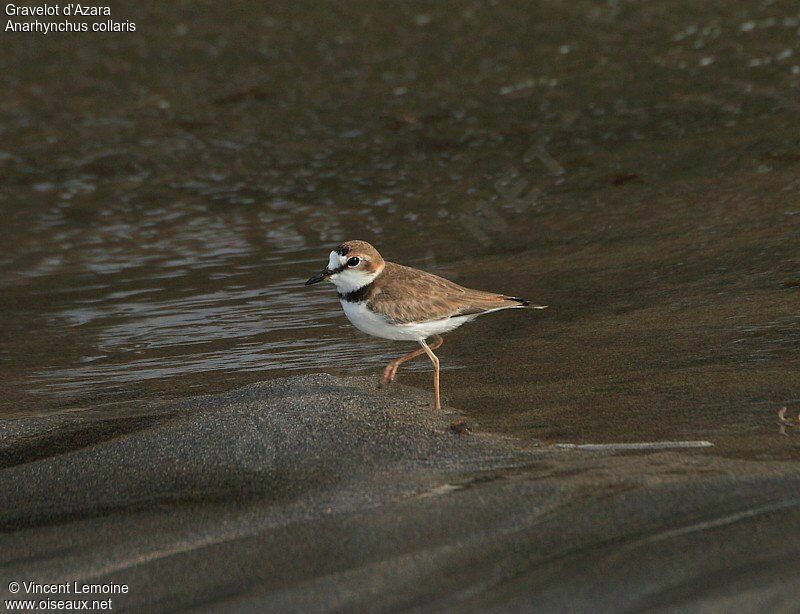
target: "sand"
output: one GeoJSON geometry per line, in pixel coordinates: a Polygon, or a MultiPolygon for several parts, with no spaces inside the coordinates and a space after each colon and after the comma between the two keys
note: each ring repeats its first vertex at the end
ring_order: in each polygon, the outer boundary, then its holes
{"type": "Polygon", "coordinates": [[[374,379],[312,375],[273,380],[225,394],[154,406],[147,417],[86,425],[67,416],[2,422],[0,571],[3,579],[48,582],[115,582],[129,585],[130,593],[114,596],[115,609],[304,610],[354,609],[373,611],[413,607],[557,611],[637,610],[655,608],[720,610],[792,610],[800,594],[794,582],[800,558],[800,477],[791,463],[728,460],[716,457],[713,449],[624,453],[557,448],[484,433],[474,423],[472,435],[458,435],[449,427],[457,412],[432,413],[427,392],[397,385],[385,392],[374,389],[374,379]],[[58,453],[44,457],[40,441],[60,441],[58,453]],[[26,459],[26,443],[37,453],[26,459]]]}

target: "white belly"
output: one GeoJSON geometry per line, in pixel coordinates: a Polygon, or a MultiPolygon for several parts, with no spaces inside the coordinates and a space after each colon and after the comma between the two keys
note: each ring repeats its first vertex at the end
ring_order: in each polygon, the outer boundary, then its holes
{"type": "Polygon", "coordinates": [[[345,301],[340,301],[346,316],[355,327],[364,332],[377,337],[394,340],[420,341],[435,334],[447,333],[475,317],[476,316],[462,316],[422,323],[397,325],[389,322],[382,316],[369,310],[364,303],[356,303],[345,301]]]}

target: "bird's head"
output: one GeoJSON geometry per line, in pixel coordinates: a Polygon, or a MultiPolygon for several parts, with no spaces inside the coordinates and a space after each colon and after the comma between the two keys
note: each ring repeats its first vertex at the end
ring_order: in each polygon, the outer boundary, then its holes
{"type": "Polygon", "coordinates": [[[353,291],[368,285],[381,273],[385,264],[383,259],[376,249],[365,241],[354,240],[342,243],[330,252],[328,264],[323,270],[306,281],[305,285],[315,284],[326,279],[334,283],[341,294],[353,291]]]}

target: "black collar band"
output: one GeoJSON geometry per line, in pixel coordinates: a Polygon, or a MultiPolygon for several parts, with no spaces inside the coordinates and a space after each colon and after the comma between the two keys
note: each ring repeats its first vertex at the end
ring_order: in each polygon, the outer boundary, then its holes
{"type": "Polygon", "coordinates": [[[361,302],[365,299],[371,288],[374,282],[371,282],[355,290],[345,293],[338,293],[340,300],[353,303],[361,302]]]}

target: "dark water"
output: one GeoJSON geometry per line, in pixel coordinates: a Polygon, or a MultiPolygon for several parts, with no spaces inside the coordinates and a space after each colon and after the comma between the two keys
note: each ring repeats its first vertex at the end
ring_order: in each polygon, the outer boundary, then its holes
{"type": "MultiPolygon", "coordinates": [[[[72,410],[112,416],[140,410],[150,400],[212,392],[297,371],[373,372],[407,347],[365,337],[347,325],[332,289],[301,286],[339,240],[361,237],[375,244],[386,258],[437,272],[467,285],[525,296],[552,306],[546,313],[500,313],[452,333],[441,351],[444,395],[486,428],[555,441],[625,441],[660,438],[713,440],[725,454],[798,458],[800,432],[778,433],[776,409],[799,410],[800,274],[800,14],[794,2],[638,3],[619,2],[529,3],[348,4],[112,3],[114,17],[137,22],[136,34],[4,35],[0,38],[0,364],[2,417],[72,410]]],[[[429,366],[422,362],[400,374],[406,382],[427,387],[429,366]]]]}

